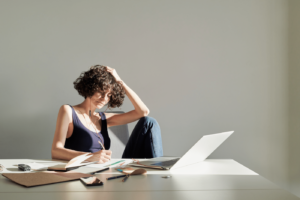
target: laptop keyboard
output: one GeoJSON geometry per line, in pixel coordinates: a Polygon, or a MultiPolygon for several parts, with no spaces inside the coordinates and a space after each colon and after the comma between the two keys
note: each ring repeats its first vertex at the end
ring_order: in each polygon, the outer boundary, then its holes
{"type": "Polygon", "coordinates": [[[166,161],[158,162],[150,165],[166,166],[170,166],[176,163],[180,158],[175,158],[177,159],[174,159],[166,161]]]}

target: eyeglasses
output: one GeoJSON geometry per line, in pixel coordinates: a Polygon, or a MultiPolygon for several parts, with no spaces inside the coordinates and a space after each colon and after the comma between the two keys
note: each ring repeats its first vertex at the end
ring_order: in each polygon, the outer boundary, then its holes
{"type": "Polygon", "coordinates": [[[2,172],[5,168],[1,163],[0,166],[0,172],[2,172]]]}

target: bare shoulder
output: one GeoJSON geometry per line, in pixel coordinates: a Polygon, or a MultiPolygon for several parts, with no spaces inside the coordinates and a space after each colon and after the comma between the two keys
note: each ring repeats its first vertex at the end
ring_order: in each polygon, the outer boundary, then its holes
{"type": "Polygon", "coordinates": [[[68,105],[62,105],[59,110],[58,117],[61,118],[66,118],[70,121],[72,121],[72,108],[68,105]]]}
{"type": "Polygon", "coordinates": [[[70,106],[68,105],[63,105],[60,107],[60,111],[65,112],[63,113],[68,113],[69,114],[70,113],[71,115],[72,111],[72,110],[70,106]]]}

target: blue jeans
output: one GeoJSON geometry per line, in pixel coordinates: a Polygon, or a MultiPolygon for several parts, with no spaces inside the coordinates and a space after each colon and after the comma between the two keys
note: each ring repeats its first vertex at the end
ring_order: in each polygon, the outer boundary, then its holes
{"type": "Polygon", "coordinates": [[[151,117],[146,116],[141,118],[136,125],[130,137],[123,153],[122,158],[151,158],[163,156],[163,151],[161,135],[161,131],[159,125],[155,119],[151,117]]]}

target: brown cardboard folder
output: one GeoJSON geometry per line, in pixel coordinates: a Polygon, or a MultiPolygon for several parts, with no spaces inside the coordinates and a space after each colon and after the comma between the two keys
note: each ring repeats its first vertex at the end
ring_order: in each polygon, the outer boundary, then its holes
{"type": "Polygon", "coordinates": [[[63,182],[80,179],[81,178],[94,176],[92,175],[69,171],[71,172],[57,172],[47,171],[47,172],[27,173],[3,173],[2,175],[12,181],[24,186],[29,187],[43,185],[55,183],[63,182]]]}

